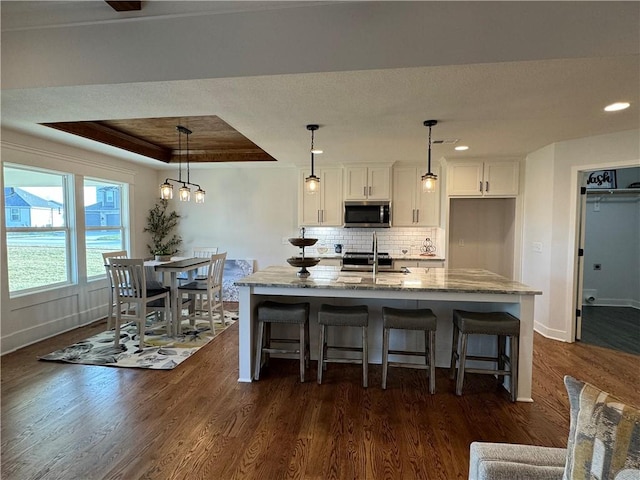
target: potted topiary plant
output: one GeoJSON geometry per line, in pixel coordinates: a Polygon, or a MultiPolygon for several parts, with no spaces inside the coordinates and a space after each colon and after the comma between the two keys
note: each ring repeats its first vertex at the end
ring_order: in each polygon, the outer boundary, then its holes
{"type": "Polygon", "coordinates": [[[142,230],[151,234],[151,244],[146,244],[150,252],[159,261],[169,261],[172,255],[178,252],[178,248],[182,241],[181,237],[172,232],[177,227],[180,216],[174,211],[167,212],[168,204],[168,200],[159,200],[151,210],[150,208],[147,218],[147,226],[142,230]]]}

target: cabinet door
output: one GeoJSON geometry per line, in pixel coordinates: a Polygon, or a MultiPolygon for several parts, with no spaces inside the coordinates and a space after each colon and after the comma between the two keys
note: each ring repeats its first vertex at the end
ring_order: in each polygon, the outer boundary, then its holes
{"type": "Polygon", "coordinates": [[[343,226],[343,186],[342,182],[343,176],[342,168],[330,168],[321,170],[321,208],[320,221],[323,226],[343,226]]]}
{"type": "Polygon", "coordinates": [[[451,163],[447,169],[447,195],[454,196],[482,196],[481,185],[484,190],[483,179],[483,163],[475,161],[473,162],[461,162],[451,163]]]}
{"type": "Polygon", "coordinates": [[[484,182],[485,180],[484,193],[485,196],[514,196],[518,194],[519,186],[519,165],[517,161],[499,161],[491,162],[489,161],[484,163],[484,182]]]}
{"type": "Polygon", "coordinates": [[[321,191],[313,194],[308,194],[304,188],[304,179],[310,175],[310,170],[301,170],[299,180],[299,189],[298,222],[300,226],[309,226],[320,225],[321,197],[321,191]]]}
{"type": "Polygon", "coordinates": [[[345,185],[344,196],[344,200],[363,200],[367,199],[368,193],[368,172],[367,167],[346,167],[344,171],[345,185]]]}
{"type": "Polygon", "coordinates": [[[375,200],[390,200],[390,167],[368,167],[367,184],[367,189],[366,191],[368,199],[375,200]]]}
{"type": "MultiPolygon", "coordinates": [[[[441,182],[437,181],[436,186],[434,191],[428,193],[423,191],[422,186],[420,170],[417,170],[415,181],[416,201],[415,205],[416,211],[416,220],[415,225],[422,226],[438,226],[440,222],[440,200],[441,190],[440,186],[441,182]]],[[[439,169],[432,169],[433,173],[439,176],[439,169]]]]}
{"type": "Polygon", "coordinates": [[[415,210],[416,182],[417,170],[413,167],[394,167],[393,183],[392,226],[415,226],[416,214],[415,210]]]}

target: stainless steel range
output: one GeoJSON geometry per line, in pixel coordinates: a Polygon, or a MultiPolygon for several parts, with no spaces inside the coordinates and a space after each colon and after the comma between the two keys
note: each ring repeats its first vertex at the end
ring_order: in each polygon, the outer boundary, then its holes
{"type": "MultiPolygon", "coordinates": [[[[355,271],[372,272],[373,268],[374,256],[373,252],[347,252],[343,255],[342,264],[342,271],[355,271]]],[[[379,271],[390,271],[393,267],[393,260],[389,254],[378,252],[378,265],[379,271]]]]}

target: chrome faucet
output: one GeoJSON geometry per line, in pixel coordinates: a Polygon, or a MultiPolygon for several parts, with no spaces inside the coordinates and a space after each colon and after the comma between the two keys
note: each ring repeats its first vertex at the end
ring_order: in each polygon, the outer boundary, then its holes
{"type": "Polygon", "coordinates": [[[373,276],[375,277],[378,271],[378,245],[376,232],[374,230],[373,235],[372,241],[373,259],[373,276]]]}

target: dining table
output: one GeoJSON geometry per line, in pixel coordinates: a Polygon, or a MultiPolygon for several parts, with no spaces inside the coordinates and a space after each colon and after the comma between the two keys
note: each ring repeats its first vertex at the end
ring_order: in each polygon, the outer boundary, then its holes
{"type": "Polygon", "coordinates": [[[161,273],[163,277],[163,284],[170,286],[170,297],[172,336],[178,336],[180,332],[181,314],[181,308],[182,304],[179,293],[178,274],[184,271],[188,276],[188,281],[192,281],[197,270],[209,264],[211,258],[187,257],[171,257],[171,260],[167,261],[148,260],[144,262],[145,267],[152,267],[157,272],[161,273]]]}

